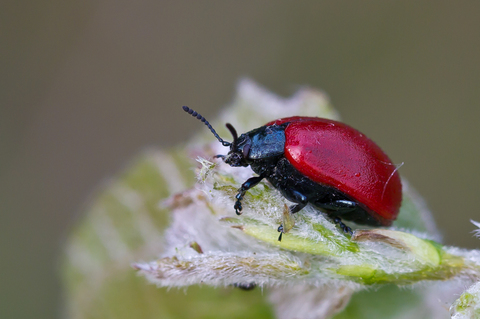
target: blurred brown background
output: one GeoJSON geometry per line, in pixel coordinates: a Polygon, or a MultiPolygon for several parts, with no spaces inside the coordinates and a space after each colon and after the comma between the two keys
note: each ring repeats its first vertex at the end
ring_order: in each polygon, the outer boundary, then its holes
{"type": "Polygon", "coordinates": [[[169,146],[184,140],[202,125],[190,122],[180,108],[183,104],[193,107],[210,119],[232,97],[237,79],[242,76],[249,76],[277,93],[289,96],[300,85],[306,84],[326,91],[346,122],[364,132],[380,144],[396,163],[406,162],[401,171],[427,200],[445,237],[445,243],[467,247],[479,247],[479,241],[472,238],[470,218],[480,219],[480,210],[477,204],[480,186],[479,144],[480,128],[480,2],[363,1],[359,2],[313,1],[244,1],[240,2],[204,1],[175,2],[144,0],[136,1],[46,0],[3,3],[0,12],[0,233],[1,239],[0,318],[54,318],[59,316],[61,294],[57,276],[58,261],[63,241],[83,202],[102,180],[118,171],[134,155],[148,145],[169,146]]]}

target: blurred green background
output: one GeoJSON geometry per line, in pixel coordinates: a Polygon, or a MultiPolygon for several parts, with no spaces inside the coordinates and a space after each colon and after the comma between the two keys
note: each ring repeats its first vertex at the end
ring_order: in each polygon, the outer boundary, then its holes
{"type": "Polygon", "coordinates": [[[209,1],[136,1],[46,0],[2,3],[0,14],[0,225],[1,247],[0,318],[54,318],[59,316],[62,298],[57,274],[61,249],[70,225],[74,223],[82,204],[101,182],[121,169],[128,160],[147,146],[169,146],[182,141],[201,127],[200,123],[192,124],[179,107],[187,104],[210,118],[232,98],[238,77],[248,76],[285,97],[302,85],[309,85],[326,91],[346,122],[362,131],[378,143],[396,163],[406,162],[400,171],[424,197],[433,211],[446,243],[470,248],[480,246],[472,236],[470,219],[480,219],[477,203],[480,186],[479,144],[480,126],[480,2],[374,1],[348,2],[326,1],[249,1],[235,2],[209,1]]]}

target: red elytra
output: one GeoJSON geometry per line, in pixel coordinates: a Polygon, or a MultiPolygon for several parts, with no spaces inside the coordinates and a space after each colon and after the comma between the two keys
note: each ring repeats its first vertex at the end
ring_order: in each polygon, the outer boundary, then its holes
{"type": "Polygon", "coordinates": [[[286,139],[284,151],[287,159],[297,170],[315,182],[331,186],[350,196],[365,207],[367,211],[385,226],[391,225],[398,215],[402,198],[402,186],[397,167],[383,151],[375,143],[360,132],[343,123],[322,118],[304,117],[299,116],[280,119],[267,123],[266,126],[290,122],[285,129],[285,135],[286,139]]]}

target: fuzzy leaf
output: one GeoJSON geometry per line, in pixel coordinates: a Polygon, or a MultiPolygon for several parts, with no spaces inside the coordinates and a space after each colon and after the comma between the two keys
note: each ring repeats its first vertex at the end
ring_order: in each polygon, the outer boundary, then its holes
{"type": "MultiPolygon", "coordinates": [[[[65,295],[65,303],[63,314],[65,318],[189,318],[193,317],[200,318],[268,318],[273,316],[272,307],[259,289],[247,293],[234,288],[190,287],[187,292],[170,291],[147,284],[143,278],[136,276],[131,264],[136,261],[154,259],[165,250],[164,232],[171,220],[170,209],[163,200],[192,186],[196,178],[192,168],[196,166],[194,159],[196,151],[212,140],[210,133],[195,135],[188,148],[182,147],[167,151],[151,150],[142,154],[114,178],[108,181],[96,193],[85,207],[81,217],[69,235],[62,264],[62,278],[65,295]]],[[[223,125],[226,118],[239,129],[245,130],[262,125],[273,118],[302,114],[310,116],[323,116],[335,118],[337,114],[329,105],[324,94],[314,90],[304,89],[288,99],[281,99],[249,80],[241,80],[238,86],[237,95],[231,106],[222,113],[221,118],[213,121],[220,128],[219,133],[227,135],[223,125]]],[[[176,199],[175,205],[186,205],[181,196],[176,199]]],[[[190,249],[198,253],[199,243],[190,249]]]]}
{"type": "MultiPolygon", "coordinates": [[[[284,209],[289,203],[267,183],[261,183],[247,193],[244,199],[244,214],[238,218],[233,211],[233,199],[240,184],[253,175],[249,168],[232,168],[219,161],[210,160],[215,154],[224,154],[225,150],[205,128],[185,146],[168,151],[151,150],[142,155],[117,177],[109,181],[92,199],[68,240],[62,269],[66,298],[64,315],[68,318],[223,318],[327,318],[347,307],[337,318],[361,318],[399,318],[399,312],[423,318],[440,318],[437,308],[429,306],[428,297],[450,289],[426,290],[420,287],[410,292],[389,287],[374,291],[353,292],[368,286],[386,283],[408,284],[424,280],[444,280],[451,277],[467,279],[477,274],[480,261],[477,252],[444,247],[437,243],[440,239],[431,215],[418,195],[403,180],[404,198],[400,214],[392,230],[358,230],[352,239],[341,233],[334,224],[312,207],[307,207],[293,217],[284,209]],[[156,287],[147,283],[143,277],[135,276],[136,271],[160,287],[188,287],[185,293],[156,287]],[[253,282],[265,288],[246,292],[232,287],[237,284],[248,286],[253,282]],[[278,227],[281,223],[285,226],[282,241],[278,241],[278,227]],[[192,168],[199,166],[195,158],[201,163],[196,178],[192,168]],[[410,313],[404,309],[403,304],[410,304],[410,313]]],[[[273,119],[296,115],[325,117],[339,120],[323,93],[307,88],[286,99],[278,97],[248,80],[242,80],[238,86],[236,99],[212,123],[221,136],[229,136],[222,123],[231,122],[240,133],[256,128],[273,119]]]]}
{"type": "Polygon", "coordinates": [[[450,309],[451,313],[453,319],[461,319],[476,318],[480,318],[480,282],[477,282],[466,290],[453,304],[450,309]]]}

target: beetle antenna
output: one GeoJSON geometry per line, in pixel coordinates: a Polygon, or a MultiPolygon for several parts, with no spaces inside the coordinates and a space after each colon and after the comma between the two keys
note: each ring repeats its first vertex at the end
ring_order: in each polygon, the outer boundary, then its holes
{"type": "Polygon", "coordinates": [[[231,133],[233,137],[233,142],[231,144],[235,146],[237,142],[238,139],[238,135],[234,127],[229,123],[227,123],[226,126],[227,128],[231,133]]]}
{"type": "MultiPolygon", "coordinates": [[[[207,120],[201,115],[197,112],[193,110],[186,106],[183,106],[183,110],[194,117],[195,117],[204,123],[210,130],[217,139],[218,140],[222,143],[223,146],[230,146],[232,143],[225,141],[219,136],[207,120]]],[[[234,143],[236,140],[236,131],[234,137],[234,143]]],[[[233,127],[232,128],[234,131],[233,127]]]]}

